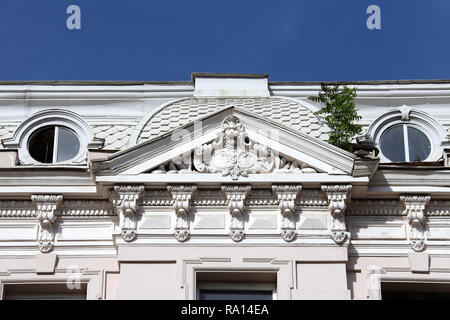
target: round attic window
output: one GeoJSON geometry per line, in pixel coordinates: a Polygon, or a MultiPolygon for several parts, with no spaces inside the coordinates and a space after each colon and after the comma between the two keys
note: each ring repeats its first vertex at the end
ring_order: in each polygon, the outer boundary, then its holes
{"type": "Polygon", "coordinates": [[[28,144],[29,153],[33,159],[41,163],[56,163],[66,161],[74,158],[78,153],[80,149],[80,142],[77,135],[71,130],[65,127],[59,126],[47,126],[36,131],[31,134],[28,144]]]}
{"type": "Polygon", "coordinates": [[[424,161],[428,158],[431,152],[431,146],[430,139],[421,130],[409,125],[404,124],[402,125],[397,125],[390,128],[384,132],[380,140],[380,145],[381,151],[385,157],[394,162],[424,161]]]}

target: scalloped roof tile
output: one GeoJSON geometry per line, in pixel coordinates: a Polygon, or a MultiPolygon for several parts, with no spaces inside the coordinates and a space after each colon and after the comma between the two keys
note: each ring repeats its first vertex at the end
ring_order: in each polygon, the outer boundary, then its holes
{"type": "Polygon", "coordinates": [[[137,143],[141,143],[148,140],[153,139],[170,131],[174,128],[175,123],[179,126],[187,124],[204,117],[226,107],[233,106],[241,108],[262,116],[289,127],[319,139],[327,138],[330,129],[309,109],[300,103],[293,100],[279,97],[230,98],[203,98],[193,97],[180,100],[174,102],[157,111],[140,129],[140,133],[137,139],[137,143]]]}

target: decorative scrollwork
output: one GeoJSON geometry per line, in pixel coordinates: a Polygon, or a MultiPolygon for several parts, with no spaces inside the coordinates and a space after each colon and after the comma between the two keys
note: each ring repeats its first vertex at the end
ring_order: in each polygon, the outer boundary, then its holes
{"type": "Polygon", "coordinates": [[[138,201],[145,188],[144,186],[140,185],[116,185],[111,196],[111,200],[114,208],[118,215],[119,215],[120,225],[122,232],[121,234],[123,239],[128,242],[133,241],[136,237],[136,219],[135,215],[138,207],[138,201]]]}
{"type": "Polygon", "coordinates": [[[245,131],[244,127],[237,116],[228,116],[222,123],[222,129],[218,134],[215,141],[201,146],[195,149],[194,154],[194,165],[197,170],[202,173],[208,172],[213,173],[222,173],[223,176],[231,176],[232,180],[237,180],[239,176],[246,177],[251,173],[264,173],[271,172],[275,167],[276,157],[270,148],[251,141],[245,131]]]}
{"type": "Polygon", "coordinates": [[[279,203],[280,212],[282,216],[281,235],[284,240],[288,242],[294,240],[296,234],[296,230],[294,217],[295,209],[295,203],[298,193],[301,191],[302,187],[301,185],[273,185],[272,190],[276,193],[279,203]]]}
{"type": "Polygon", "coordinates": [[[423,251],[426,246],[424,228],[425,230],[425,208],[430,200],[430,196],[422,195],[409,195],[407,196],[400,196],[400,199],[403,203],[405,207],[404,212],[406,214],[410,229],[409,235],[410,239],[410,244],[411,248],[415,251],[423,251]]]}
{"type": "Polygon", "coordinates": [[[326,193],[329,205],[329,208],[332,219],[330,234],[331,239],[338,244],[342,244],[348,238],[350,238],[350,233],[346,231],[345,214],[347,207],[348,194],[349,194],[353,186],[349,185],[322,185],[321,190],[326,193]]]}
{"type": "Polygon", "coordinates": [[[63,195],[32,195],[31,199],[36,208],[37,212],[37,219],[38,219],[40,228],[39,229],[38,242],[37,246],[41,252],[46,253],[52,251],[55,233],[56,211],[63,199],[63,195]]]}
{"type": "Polygon", "coordinates": [[[178,241],[183,242],[187,240],[190,236],[188,214],[190,209],[190,205],[193,193],[197,190],[197,187],[193,185],[168,185],[167,188],[170,193],[171,193],[173,201],[173,208],[175,209],[176,219],[175,229],[174,233],[175,237],[178,241]]]}
{"type": "Polygon", "coordinates": [[[245,199],[248,193],[252,188],[248,185],[227,185],[221,187],[222,191],[226,194],[228,206],[230,212],[231,218],[230,231],[230,235],[233,241],[237,242],[241,241],[245,237],[244,228],[244,223],[242,217],[244,211],[245,205],[245,199]]]}

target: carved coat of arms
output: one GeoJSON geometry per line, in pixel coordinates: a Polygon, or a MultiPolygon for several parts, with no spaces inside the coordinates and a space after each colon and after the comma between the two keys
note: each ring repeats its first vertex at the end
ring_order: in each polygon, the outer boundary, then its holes
{"type": "Polygon", "coordinates": [[[224,177],[230,175],[233,180],[237,180],[239,176],[247,177],[249,173],[265,173],[272,172],[276,165],[276,161],[280,159],[275,156],[271,148],[254,142],[250,140],[238,118],[234,116],[229,116],[222,122],[221,129],[214,141],[196,148],[194,154],[194,166],[199,172],[206,173],[222,173],[224,177]]]}

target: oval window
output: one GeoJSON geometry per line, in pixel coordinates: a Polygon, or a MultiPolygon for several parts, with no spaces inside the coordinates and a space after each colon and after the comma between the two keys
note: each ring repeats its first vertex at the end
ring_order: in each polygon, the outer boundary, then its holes
{"type": "Polygon", "coordinates": [[[380,142],[380,147],[381,151],[385,157],[394,162],[400,162],[423,161],[428,158],[431,152],[431,144],[429,138],[421,131],[412,126],[404,125],[398,125],[387,130],[382,136],[380,142]]]}
{"type": "Polygon", "coordinates": [[[45,127],[36,131],[36,132],[31,135],[28,145],[29,152],[33,159],[42,163],[54,163],[66,161],[75,157],[78,153],[80,149],[80,143],[76,134],[71,130],[67,128],[58,126],[53,126],[51,127],[45,127]]]}

